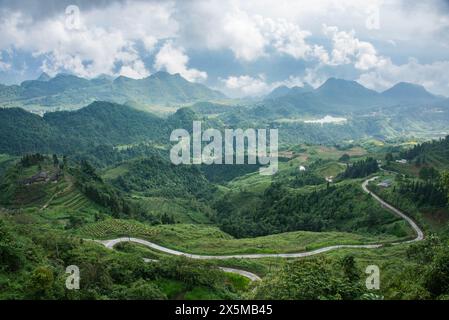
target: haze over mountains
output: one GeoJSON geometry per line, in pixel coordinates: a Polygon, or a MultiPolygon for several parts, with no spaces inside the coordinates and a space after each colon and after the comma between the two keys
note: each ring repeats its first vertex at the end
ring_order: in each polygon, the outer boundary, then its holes
{"type": "Polygon", "coordinates": [[[60,74],[53,78],[43,73],[37,80],[25,81],[21,85],[7,86],[0,85],[0,108],[0,119],[1,131],[0,152],[28,152],[57,150],[63,152],[81,145],[85,148],[104,144],[111,145],[126,144],[140,141],[167,142],[170,128],[188,128],[196,116],[216,121],[216,127],[236,127],[241,128],[259,126],[282,127],[281,140],[292,141],[316,142],[320,139],[328,143],[348,140],[351,136],[359,138],[373,136],[384,138],[417,134],[443,134],[449,126],[449,99],[431,94],[424,87],[409,83],[400,83],[381,93],[369,89],[354,81],[331,78],[316,89],[306,84],[302,87],[289,88],[284,86],[277,88],[260,101],[237,101],[228,99],[221,93],[203,85],[189,82],[178,74],[172,75],[165,72],[158,72],[147,78],[136,80],[124,77],[114,79],[104,76],[89,80],[66,74],[60,74]],[[319,119],[327,115],[342,116],[348,120],[345,124],[321,127],[304,123],[306,119],[319,119]],[[166,119],[138,110],[153,111],[144,107],[154,104],[169,113],[184,105],[191,106],[192,110],[182,109],[173,116],[166,119]],[[36,111],[36,106],[47,112],[43,117],[24,111],[36,111]]]}
{"type": "Polygon", "coordinates": [[[425,107],[432,106],[447,106],[447,99],[429,93],[424,87],[409,83],[399,83],[391,88],[381,93],[367,88],[356,82],[334,78],[330,78],[325,83],[314,91],[307,83],[304,87],[294,87],[290,89],[286,87],[279,87],[266,96],[264,103],[270,106],[295,110],[300,110],[307,113],[314,113],[327,112],[339,114],[356,113],[362,113],[375,110],[379,108],[386,108],[396,106],[408,106],[412,107],[421,106],[425,107]]]}
{"type": "MultiPolygon", "coordinates": [[[[217,90],[213,90],[201,84],[189,82],[178,74],[170,74],[166,72],[158,72],[148,77],[137,80],[121,76],[114,79],[105,75],[90,80],[67,74],[59,74],[52,78],[44,73],[37,79],[25,81],[19,85],[6,86],[0,84],[0,107],[19,107],[29,110],[35,110],[41,108],[45,111],[64,110],[71,110],[83,107],[95,101],[106,101],[128,105],[144,110],[146,106],[157,105],[164,107],[172,107],[199,102],[212,102],[226,99],[225,95],[217,90]]],[[[364,113],[381,109],[401,106],[416,107],[420,106],[449,108],[449,99],[431,94],[424,87],[410,83],[401,82],[381,93],[367,88],[354,81],[331,78],[315,89],[307,83],[302,87],[296,86],[291,88],[280,85],[256,104],[261,104],[273,110],[283,110],[289,113],[322,114],[326,113],[337,114],[343,114],[364,113]]],[[[248,105],[255,104],[252,100],[248,105]]]]}
{"type": "Polygon", "coordinates": [[[147,105],[184,104],[202,100],[213,100],[226,98],[223,94],[200,84],[189,82],[178,74],[173,75],[165,72],[158,72],[148,77],[137,80],[121,76],[115,79],[105,76],[101,76],[90,80],[67,74],[59,74],[52,78],[43,73],[37,80],[25,81],[19,85],[6,86],[0,84],[0,106],[7,107],[23,107],[27,108],[40,107],[67,109],[79,108],[97,100],[121,103],[129,103],[147,105]]]}

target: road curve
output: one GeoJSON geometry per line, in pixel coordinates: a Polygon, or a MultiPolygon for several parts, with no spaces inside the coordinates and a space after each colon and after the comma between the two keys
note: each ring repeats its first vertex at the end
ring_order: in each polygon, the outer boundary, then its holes
{"type": "MultiPolygon", "coordinates": [[[[240,275],[247,278],[251,281],[261,281],[262,279],[257,275],[248,271],[239,269],[224,267],[217,267],[224,272],[228,273],[232,273],[240,275]]],[[[144,262],[149,263],[155,263],[159,262],[159,260],[153,259],[143,258],[144,262]]]]}
{"type": "Polygon", "coordinates": [[[372,178],[367,180],[363,182],[362,187],[365,192],[369,194],[384,207],[391,211],[403,219],[407,221],[407,222],[414,230],[416,234],[417,235],[415,239],[408,241],[396,243],[393,243],[393,245],[401,244],[402,243],[411,243],[421,241],[424,239],[424,233],[420,227],[409,217],[401,211],[397,209],[383,200],[377,195],[369,190],[368,188],[368,184],[373,181],[377,180],[380,177],[374,177],[372,178]]]}
{"type": "Polygon", "coordinates": [[[257,275],[253,273],[243,270],[231,268],[224,267],[220,267],[218,268],[224,272],[237,274],[247,278],[251,280],[252,281],[261,281],[262,279],[257,275]]]}
{"type": "MultiPolygon", "coordinates": [[[[372,249],[381,248],[383,244],[355,245],[338,245],[326,247],[310,251],[297,253],[271,254],[253,254],[231,255],[199,255],[186,253],[161,246],[146,240],[129,237],[122,237],[117,239],[107,240],[93,240],[112,250],[116,244],[127,242],[137,243],[161,252],[177,256],[181,256],[193,259],[204,260],[248,259],[275,258],[302,258],[316,255],[335,250],[347,248],[356,249],[372,249]]],[[[424,240],[424,233],[416,223],[409,217],[401,211],[386,202],[368,189],[368,184],[376,180],[380,177],[373,177],[362,182],[362,189],[371,196],[383,206],[404,220],[413,228],[417,235],[415,239],[407,241],[392,243],[392,245],[396,245],[416,242],[424,240]]],[[[248,278],[252,281],[258,281],[262,279],[257,275],[244,270],[223,267],[219,267],[220,270],[241,275],[248,278]]],[[[145,262],[157,262],[157,260],[148,259],[144,259],[145,262]]]]}
{"type": "Polygon", "coordinates": [[[173,255],[186,257],[191,259],[204,260],[216,260],[239,259],[250,259],[273,258],[301,258],[315,255],[339,249],[347,248],[360,249],[358,248],[373,249],[382,247],[382,244],[362,245],[338,245],[326,247],[310,251],[298,253],[272,254],[253,254],[231,255],[203,255],[191,254],[167,248],[142,239],[127,237],[123,237],[111,240],[94,240],[97,242],[102,244],[106,247],[111,249],[117,244],[125,242],[130,242],[137,243],[161,252],[173,255]]]}

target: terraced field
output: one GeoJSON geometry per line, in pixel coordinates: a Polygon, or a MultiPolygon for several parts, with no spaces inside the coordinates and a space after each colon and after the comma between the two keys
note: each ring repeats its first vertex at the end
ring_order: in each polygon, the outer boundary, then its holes
{"type": "Polygon", "coordinates": [[[300,231],[254,238],[242,239],[236,239],[213,226],[183,224],[150,226],[138,222],[127,220],[108,219],[100,222],[87,225],[76,231],[77,235],[84,238],[97,239],[111,239],[121,237],[134,237],[144,239],[172,249],[195,254],[222,255],[261,253],[283,253],[302,252],[335,245],[353,245],[377,243],[386,243],[400,240],[392,236],[367,236],[350,233],[334,232],[323,232],[317,233],[300,231]]]}

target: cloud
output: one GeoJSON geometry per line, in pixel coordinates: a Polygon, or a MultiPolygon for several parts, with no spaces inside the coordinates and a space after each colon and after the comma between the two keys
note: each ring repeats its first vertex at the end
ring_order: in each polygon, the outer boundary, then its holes
{"type": "Polygon", "coordinates": [[[221,79],[221,81],[225,87],[223,91],[230,96],[239,97],[246,97],[248,96],[253,97],[265,95],[269,93],[276,88],[280,86],[284,86],[291,87],[298,86],[302,87],[305,82],[303,78],[294,76],[289,76],[286,80],[271,82],[266,82],[265,75],[261,74],[255,77],[247,75],[235,76],[231,76],[225,79],[221,79]]]}
{"type": "Polygon", "coordinates": [[[207,79],[207,73],[193,68],[188,68],[187,66],[189,59],[185,53],[183,48],[175,46],[171,40],[166,41],[155,57],[154,68],[157,70],[161,70],[163,69],[170,73],[178,73],[185,78],[190,81],[199,82],[203,81],[207,79]]]}
{"type": "MultiPolygon", "coordinates": [[[[327,54],[322,46],[309,44],[307,38],[311,36],[310,32],[301,28],[298,24],[282,18],[272,18],[263,14],[258,14],[254,11],[244,9],[245,2],[233,1],[199,1],[189,3],[181,7],[182,16],[177,16],[180,24],[180,38],[186,46],[197,46],[204,47],[210,50],[218,50],[227,49],[232,51],[236,59],[245,62],[251,62],[268,55],[268,51],[273,51],[279,54],[287,55],[297,59],[327,59],[327,54]],[[190,18],[195,16],[195,22],[190,18]]],[[[268,6],[274,6],[275,2],[269,2],[268,6]]]]}
{"type": "Polygon", "coordinates": [[[382,91],[394,85],[399,82],[409,82],[422,85],[432,92],[438,94],[448,96],[449,88],[449,61],[438,61],[428,64],[421,64],[417,59],[412,58],[411,57],[407,63],[399,65],[395,65],[391,60],[387,60],[387,63],[370,72],[361,74],[358,80],[360,83],[370,88],[382,91]]]}
{"type": "Polygon", "coordinates": [[[447,92],[447,68],[449,41],[449,18],[447,0],[437,0],[413,3],[403,0],[313,0],[202,0],[192,1],[174,0],[164,1],[154,0],[138,1],[124,0],[74,1],[80,7],[79,28],[67,28],[65,9],[70,0],[42,0],[37,4],[28,0],[0,0],[0,52],[8,52],[8,59],[0,59],[0,69],[4,80],[5,74],[13,76],[24,60],[30,67],[20,79],[37,74],[36,65],[48,73],[71,72],[84,77],[94,77],[100,74],[121,75],[137,78],[146,77],[153,68],[176,72],[193,81],[207,81],[214,85],[216,79],[224,88],[239,95],[264,93],[277,84],[293,78],[317,85],[330,76],[358,79],[370,87],[383,88],[397,81],[409,81],[424,84],[432,91],[442,93],[447,92]],[[378,14],[379,22],[378,28],[369,28],[373,14],[378,14]],[[220,66],[199,57],[213,60],[216,56],[220,66]],[[271,83],[268,79],[286,79],[271,83]],[[233,83],[241,84],[243,88],[233,87],[233,83]],[[198,60],[201,66],[192,64],[198,60]]]}
{"type": "Polygon", "coordinates": [[[318,59],[319,61],[327,63],[329,59],[328,53],[322,46],[309,44],[306,39],[311,36],[311,32],[302,29],[296,24],[287,21],[283,19],[278,19],[276,20],[268,18],[264,18],[261,16],[256,16],[256,20],[266,40],[277,52],[288,55],[296,59],[301,59],[305,60],[318,59]]]}
{"type": "Polygon", "coordinates": [[[143,62],[137,59],[123,66],[120,68],[119,75],[135,79],[139,79],[143,78],[148,77],[150,73],[149,72],[146,68],[143,62]]]}
{"type": "Polygon", "coordinates": [[[235,96],[255,96],[263,94],[269,91],[270,86],[266,83],[263,75],[259,75],[258,77],[252,77],[248,75],[242,75],[240,76],[231,76],[226,79],[221,80],[224,84],[226,93],[235,96]]]}
{"type": "Polygon", "coordinates": [[[386,59],[383,57],[378,55],[377,51],[373,45],[366,41],[361,41],[355,37],[355,31],[353,30],[349,32],[343,31],[339,31],[338,27],[334,26],[329,26],[323,25],[323,33],[332,40],[332,48],[331,57],[327,64],[336,66],[353,63],[356,69],[363,70],[367,70],[381,66],[386,63],[386,59]]]}
{"type": "Polygon", "coordinates": [[[142,77],[149,74],[139,53],[137,47],[141,44],[147,52],[153,49],[158,40],[176,34],[177,24],[171,18],[172,3],[121,2],[112,4],[103,8],[95,8],[85,12],[81,11],[79,17],[79,24],[70,26],[66,23],[71,16],[66,16],[65,12],[35,21],[33,17],[19,11],[3,11],[0,20],[0,50],[20,50],[32,53],[33,57],[43,59],[41,69],[51,74],[63,71],[68,71],[83,77],[92,77],[102,74],[114,75],[119,74],[125,74],[135,77],[142,77]],[[151,20],[147,17],[151,11],[151,20]]]}
{"type": "Polygon", "coordinates": [[[6,71],[10,69],[11,69],[11,64],[6,62],[2,61],[3,59],[3,55],[0,51],[0,71],[6,71]]]}
{"type": "Polygon", "coordinates": [[[230,50],[236,58],[242,61],[252,61],[265,55],[265,51],[266,41],[252,14],[240,9],[240,4],[234,1],[203,1],[183,1],[177,3],[179,7],[177,11],[176,17],[180,24],[180,30],[179,39],[182,45],[186,47],[204,48],[208,50],[230,50]]]}

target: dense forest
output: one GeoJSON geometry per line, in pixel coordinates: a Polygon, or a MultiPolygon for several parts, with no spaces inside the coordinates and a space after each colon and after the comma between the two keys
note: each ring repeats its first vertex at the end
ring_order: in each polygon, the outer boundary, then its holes
{"type": "Polygon", "coordinates": [[[238,297],[237,291],[222,272],[205,263],[182,258],[163,258],[157,263],[146,263],[136,254],[108,250],[97,245],[70,236],[60,231],[52,230],[41,231],[39,227],[28,223],[18,223],[14,217],[8,218],[2,215],[0,222],[0,256],[2,263],[0,267],[0,299],[29,299],[44,300],[48,299],[69,300],[87,299],[91,300],[118,299],[140,300],[147,299],[152,300],[174,298],[167,289],[167,285],[175,286],[187,293],[191,292],[192,298],[199,290],[213,293],[216,299],[234,299],[238,297]],[[83,276],[82,280],[83,290],[66,290],[65,285],[66,278],[65,267],[74,263],[78,265],[83,276]]]}
{"type": "Polygon", "coordinates": [[[358,178],[363,178],[368,176],[378,171],[379,167],[377,162],[378,161],[372,158],[369,158],[365,160],[358,161],[352,164],[347,164],[347,167],[344,173],[343,173],[338,177],[343,179],[347,178],[351,179],[358,178]]]}
{"type": "Polygon", "coordinates": [[[400,153],[400,157],[411,161],[414,160],[418,165],[425,164],[433,164],[439,166],[445,166],[449,165],[449,135],[445,139],[435,140],[429,142],[425,142],[417,145],[410,149],[404,151],[400,153]]]}
{"type": "Polygon", "coordinates": [[[121,190],[128,193],[135,192],[150,196],[181,197],[195,196],[199,197],[208,198],[212,197],[214,188],[206,179],[197,166],[176,166],[159,156],[153,155],[141,160],[137,160],[129,162],[110,171],[118,171],[118,177],[111,179],[112,184],[121,190]]]}
{"type": "MultiPolygon", "coordinates": [[[[169,299],[191,297],[222,299],[252,298],[261,299],[362,299],[405,298],[443,299],[447,297],[447,239],[440,233],[441,239],[431,234],[425,242],[412,246],[392,263],[405,264],[404,270],[395,270],[386,282],[381,295],[369,294],[365,288],[355,256],[345,254],[279,263],[273,272],[264,262],[234,262],[263,275],[264,280],[249,287],[242,279],[219,271],[216,264],[163,256],[151,251],[124,245],[108,251],[80,235],[79,231],[98,222],[113,221],[115,236],[132,236],[136,227],[122,228],[119,219],[154,228],[140,234],[144,238],[174,248],[173,239],[188,244],[202,242],[203,248],[220,252],[222,241],[249,243],[264,253],[268,243],[281,246],[291,237],[309,237],[329,233],[335,238],[328,244],[353,243],[352,235],[373,241],[402,240],[412,238],[411,230],[405,222],[380,206],[360,188],[361,179],[375,174],[387,176],[391,173],[379,172],[378,161],[388,150],[390,163],[395,159],[387,147],[370,152],[356,144],[346,147],[321,146],[313,152],[295,145],[293,158],[284,158],[275,177],[262,177],[257,174],[259,165],[223,166],[175,166],[168,159],[168,144],[164,143],[172,128],[188,128],[200,116],[189,108],[182,108],[165,119],[124,106],[111,103],[98,102],[76,112],[56,112],[40,117],[18,109],[0,110],[1,131],[5,138],[0,141],[0,151],[21,156],[4,155],[0,184],[0,259],[5,262],[0,268],[0,299],[169,299]],[[87,273],[82,292],[70,292],[64,289],[64,266],[75,262],[87,273]],[[156,258],[159,263],[143,263],[142,256],[156,258]],[[202,226],[187,237],[183,231],[202,226]],[[319,151],[328,152],[329,158],[322,160],[319,151]],[[308,170],[297,169],[304,161],[308,170]],[[13,132],[15,120],[21,127],[13,132]]],[[[419,210],[431,208],[443,217],[448,208],[448,175],[441,170],[447,139],[425,143],[399,155],[416,162],[407,166],[413,176],[397,174],[389,191],[392,198],[401,198],[417,206],[412,216],[421,223],[419,210]]],[[[270,126],[284,129],[292,140],[298,132],[307,132],[307,140],[339,140],[357,129],[351,125],[349,129],[332,125],[327,133],[315,124],[312,129],[304,124],[270,122],[270,126]]],[[[221,116],[205,122],[205,127],[212,125],[248,124],[253,112],[263,112],[263,107],[251,111],[246,119],[242,114],[215,104],[216,111],[224,111],[221,116]]],[[[386,245],[380,256],[396,255],[396,247],[386,245]]],[[[206,108],[205,104],[198,104],[197,109],[206,108]]]]}
{"type": "Polygon", "coordinates": [[[251,237],[293,231],[300,230],[320,232],[325,231],[337,231],[377,233],[388,232],[401,236],[407,235],[399,226],[386,226],[397,220],[394,216],[377,206],[355,185],[335,186],[317,190],[307,193],[289,191],[284,184],[273,183],[264,193],[260,199],[244,200],[237,200],[241,195],[227,195],[216,203],[218,223],[223,230],[236,237],[251,237]],[[242,206],[238,204],[243,201],[248,203],[242,206]]]}

